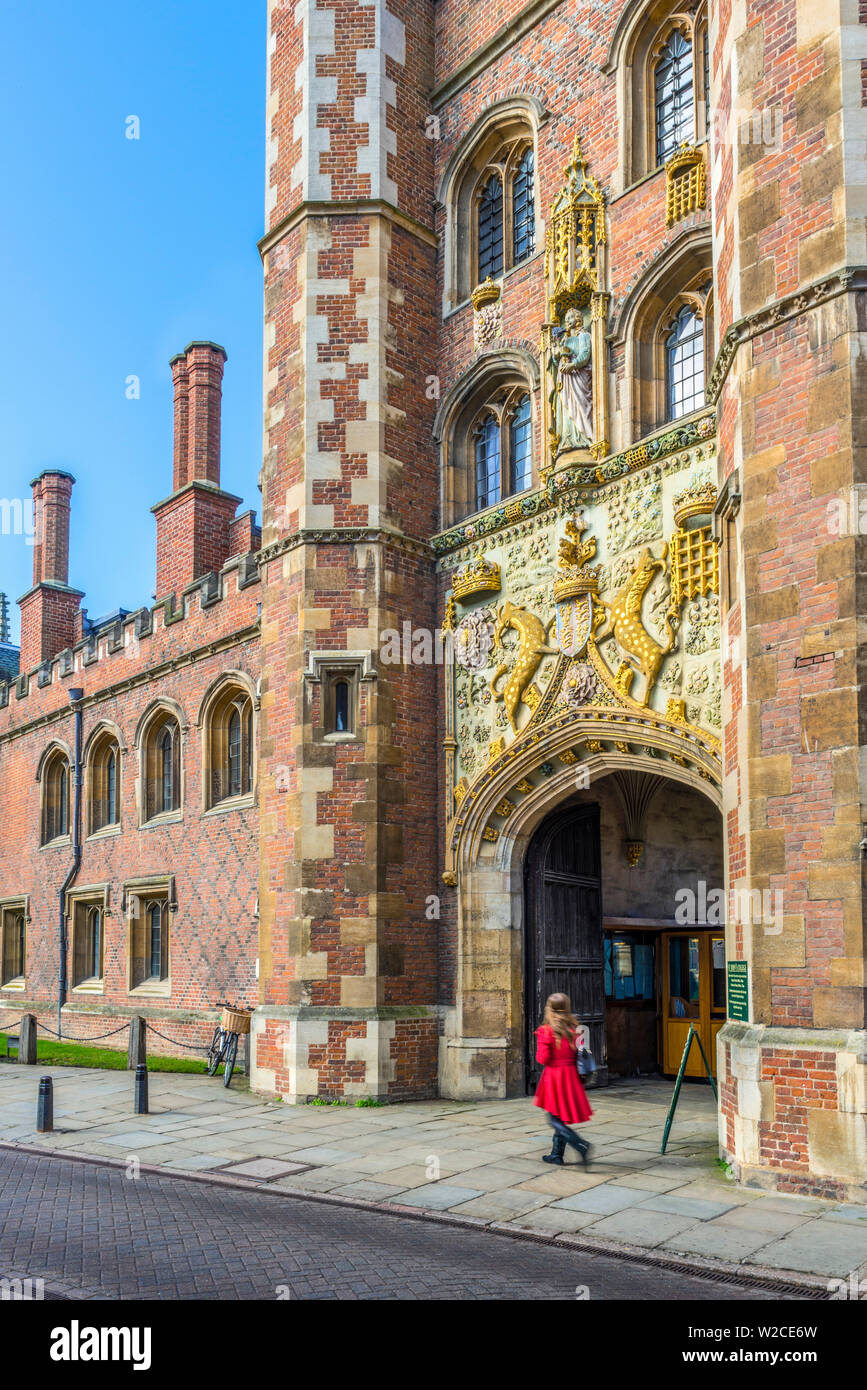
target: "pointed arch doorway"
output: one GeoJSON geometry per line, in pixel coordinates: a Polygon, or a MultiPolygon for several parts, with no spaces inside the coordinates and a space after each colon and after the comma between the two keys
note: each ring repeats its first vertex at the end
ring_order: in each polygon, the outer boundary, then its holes
{"type": "Polygon", "coordinates": [[[525,862],[526,933],[525,938],[525,1043],[527,1090],[534,1091],[541,1071],[535,1060],[534,1033],[543,1020],[545,1002],[550,993],[563,992],[570,998],[574,1012],[589,1031],[591,1048],[599,1066],[598,1083],[606,1085],[605,1016],[600,824],[599,804],[587,803],[560,810],[547,817],[533,837],[525,862]]]}

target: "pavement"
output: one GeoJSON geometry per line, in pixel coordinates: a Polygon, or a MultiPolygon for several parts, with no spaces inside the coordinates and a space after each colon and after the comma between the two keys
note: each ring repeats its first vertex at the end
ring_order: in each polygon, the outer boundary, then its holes
{"type": "MultiPolygon", "coordinates": [[[[711,1317],[718,1302],[779,1301],[787,1295],[635,1262],[429,1220],[425,1221],[308,1198],[281,1198],[269,1185],[251,1190],[142,1171],[134,1181],[125,1169],[0,1149],[0,1270],[5,1277],[42,1282],[26,1284],[32,1298],[50,1300],[388,1300],[392,1301],[559,1300],[699,1301],[711,1317]]],[[[200,1338],[190,1329],[196,1356],[201,1357],[200,1338]]],[[[278,1335],[291,1326],[289,1309],[278,1335]]],[[[246,1345],[253,1345],[245,1319],[246,1345]]]]}
{"type": "Polygon", "coordinates": [[[436,1100],[371,1108],[282,1105],[202,1075],[151,1073],[149,1115],[133,1114],[133,1075],[127,1072],[0,1065],[0,1142],[118,1162],[240,1185],[265,1186],[289,1196],[324,1199],[396,1214],[428,1215],[497,1232],[579,1242],[584,1250],[638,1252],[660,1264],[685,1257],[694,1265],[763,1278],[792,1274],[826,1289],[832,1279],[867,1280],[867,1202],[843,1204],[744,1187],[730,1180],[718,1164],[716,1108],[707,1085],[684,1085],[665,1156],[659,1152],[673,1084],[654,1077],[591,1092],[595,1116],[581,1131],[595,1146],[589,1170],[571,1153],[562,1169],[540,1162],[552,1141],[543,1114],[527,1099],[470,1103],[436,1100]],[[37,1083],[42,1074],[53,1076],[55,1129],[50,1135],[35,1132],[37,1083]]]}

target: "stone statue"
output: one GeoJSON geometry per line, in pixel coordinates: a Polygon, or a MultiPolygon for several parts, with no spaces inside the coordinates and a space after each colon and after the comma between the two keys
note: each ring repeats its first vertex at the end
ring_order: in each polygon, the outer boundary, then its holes
{"type": "Polygon", "coordinates": [[[551,366],[556,380],[552,392],[552,403],[555,429],[558,437],[557,454],[573,448],[589,448],[593,441],[593,390],[591,337],[586,320],[573,307],[565,314],[563,334],[555,341],[552,350],[551,366]]]}

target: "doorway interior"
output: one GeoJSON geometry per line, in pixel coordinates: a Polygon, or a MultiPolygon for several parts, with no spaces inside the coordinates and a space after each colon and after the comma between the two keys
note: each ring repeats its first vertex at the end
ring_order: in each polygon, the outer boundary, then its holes
{"type": "MultiPolygon", "coordinates": [[[[718,811],[706,797],[681,784],[666,782],[665,806],[648,826],[643,861],[636,870],[625,857],[617,804],[604,778],[588,793],[553,812],[538,827],[526,854],[524,880],[524,1041],[526,1090],[534,1092],[540,1070],[535,1060],[535,1031],[542,1022],[545,1000],[553,991],[567,994],[578,1017],[587,1028],[597,1066],[596,1083],[651,1074],[676,1075],[691,1023],[715,1072],[715,1037],[725,1020],[725,944],[723,927],[703,922],[680,925],[674,912],[683,886],[722,883],[722,822],[718,811]]],[[[694,1078],[705,1075],[700,1052],[693,1046],[685,1074],[694,1078]]]]}

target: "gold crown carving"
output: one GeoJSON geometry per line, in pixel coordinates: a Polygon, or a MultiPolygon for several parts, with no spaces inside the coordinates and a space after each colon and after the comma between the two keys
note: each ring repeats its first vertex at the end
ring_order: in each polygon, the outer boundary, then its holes
{"type": "Polygon", "coordinates": [[[555,603],[585,593],[596,592],[598,588],[598,567],[593,567],[588,563],[596,555],[596,540],[592,537],[586,541],[581,540],[587,527],[580,512],[566,523],[566,534],[560,543],[558,555],[558,573],[554,583],[553,591],[555,603]]]}
{"type": "Polygon", "coordinates": [[[501,585],[501,576],[500,567],[497,563],[488,561],[483,556],[470,562],[453,575],[452,587],[455,598],[461,601],[483,592],[499,592],[501,585]]]}
{"type": "Polygon", "coordinates": [[[500,297],[501,290],[499,285],[495,284],[489,275],[486,280],[472,290],[471,296],[475,311],[479,311],[486,305],[497,301],[500,297]]]}
{"type": "Polygon", "coordinates": [[[673,499],[673,511],[675,523],[679,529],[689,520],[698,516],[709,516],[713,512],[717,498],[717,490],[714,483],[709,480],[704,482],[694,482],[673,499]]]}

